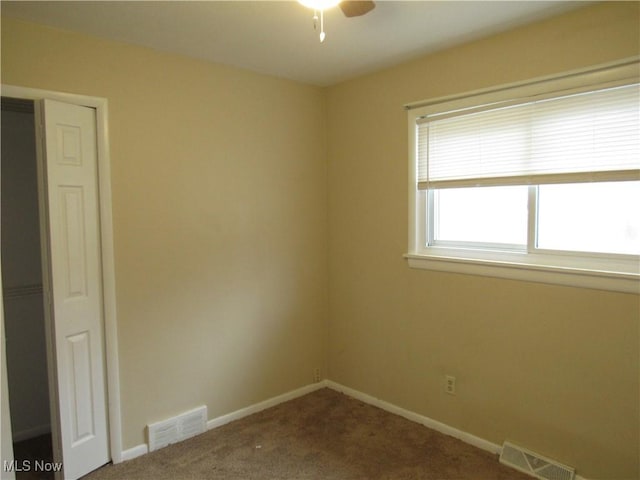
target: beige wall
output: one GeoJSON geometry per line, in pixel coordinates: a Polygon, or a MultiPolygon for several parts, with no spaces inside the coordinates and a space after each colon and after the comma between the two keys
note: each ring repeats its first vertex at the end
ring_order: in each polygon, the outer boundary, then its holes
{"type": "Polygon", "coordinates": [[[2,20],[2,82],[109,98],[120,358],[125,449],[144,442],[144,425],[205,402],[212,418],[311,382],[312,369],[327,360],[331,379],[500,444],[506,438],[577,467],[586,478],[629,478],[638,477],[639,427],[639,299],[633,295],[408,269],[402,257],[407,245],[407,118],[401,106],[407,102],[550,74],[638,54],[638,3],[606,3],[440,53],[324,90],[238,70],[6,19],[2,20]],[[442,381],[446,372],[458,378],[458,396],[444,395],[442,381]]]}
{"type": "Polygon", "coordinates": [[[409,269],[402,257],[407,247],[407,116],[402,104],[580,68],[639,54],[639,3],[606,3],[575,11],[566,15],[439,53],[328,89],[328,115],[330,306],[329,375],[331,379],[499,444],[507,439],[577,467],[586,478],[639,478],[639,298],[634,295],[409,269]],[[457,396],[444,394],[444,374],[457,376],[457,396]]]}
{"type": "Polygon", "coordinates": [[[327,305],[327,224],[324,93],[321,89],[230,68],[2,18],[2,83],[104,97],[109,101],[119,345],[124,449],[146,442],[144,425],[205,403],[212,418],[311,383],[316,366],[324,369],[327,305]]]}

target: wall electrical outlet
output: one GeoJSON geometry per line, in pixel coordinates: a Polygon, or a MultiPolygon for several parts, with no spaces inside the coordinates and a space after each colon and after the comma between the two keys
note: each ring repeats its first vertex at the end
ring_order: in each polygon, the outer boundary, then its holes
{"type": "Polygon", "coordinates": [[[321,372],[320,368],[315,368],[313,374],[313,379],[315,383],[317,383],[321,381],[321,372]]]}
{"type": "Polygon", "coordinates": [[[445,378],[445,392],[449,394],[454,395],[456,394],[456,379],[455,377],[450,375],[446,375],[445,378]]]}

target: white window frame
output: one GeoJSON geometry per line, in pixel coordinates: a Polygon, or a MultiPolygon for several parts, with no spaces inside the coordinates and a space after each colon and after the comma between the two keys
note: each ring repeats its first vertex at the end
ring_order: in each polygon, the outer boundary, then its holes
{"type": "MultiPolygon", "coordinates": [[[[496,249],[459,248],[453,245],[429,246],[428,238],[427,191],[417,189],[417,122],[427,115],[537,95],[557,96],[556,92],[571,93],[589,90],[596,86],[612,86],[638,82],[640,75],[640,59],[636,57],[623,61],[587,70],[571,72],[558,76],[540,78],[527,82],[523,82],[410,104],[404,107],[408,110],[409,173],[409,219],[408,252],[405,256],[410,267],[415,268],[581,287],[640,294],[640,262],[637,256],[588,254],[573,252],[536,250],[532,251],[503,251],[496,249]]],[[[535,185],[529,188],[529,204],[535,200],[535,185]]],[[[529,237],[535,234],[534,225],[528,225],[529,237]]],[[[529,222],[535,222],[534,216],[529,214],[529,222]]],[[[533,239],[529,238],[528,245],[534,245],[533,239]]]]}

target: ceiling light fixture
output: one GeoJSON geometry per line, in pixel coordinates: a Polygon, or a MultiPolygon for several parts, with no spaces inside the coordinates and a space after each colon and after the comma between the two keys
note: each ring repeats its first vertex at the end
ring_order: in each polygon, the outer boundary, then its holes
{"type": "Polygon", "coordinates": [[[314,10],[314,14],[313,18],[314,24],[314,29],[317,30],[318,18],[320,21],[320,31],[319,38],[321,43],[324,42],[326,35],[324,31],[324,21],[323,14],[324,10],[335,6],[339,4],[341,0],[298,0],[299,3],[306,7],[314,10]],[[317,16],[319,11],[319,17],[317,16]]]}

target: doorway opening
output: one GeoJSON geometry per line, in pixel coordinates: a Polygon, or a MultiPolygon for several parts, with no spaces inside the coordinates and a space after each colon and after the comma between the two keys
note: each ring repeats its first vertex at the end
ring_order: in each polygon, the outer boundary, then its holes
{"type": "MultiPolygon", "coordinates": [[[[3,103],[19,104],[28,109],[28,117],[35,121],[35,134],[30,137],[38,148],[36,182],[37,208],[46,209],[46,219],[41,214],[36,232],[45,229],[39,238],[41,242],[39,254],[43,256],[41,277],[43,282],[46,357],[45,368],[47,375],[40,385],[48,393],[54,464],[64,465],[64,476],[69,478],[80,477],[90,470],[88,463],[96,461],[95,452],[104,452],[104,445],[100,448],[94,447],[85,430],[77,428],[81,420],[83,428],[95,424],[88,420],[94,408],[107,408],[106,430],[101,425],[102,433],[89,437],[106,439],[106,458],[118,464],[126,457],[122,449],[115,279],[111,202],[110,161],[108,135],[108,99],[2,84],[3,103]],[[65,252],[76,252],[84,247],[73,241],[84,238],[84,227],[95,219],[92,228],[99,234],[85,245],[99,248],[92,264],[98,276],[91,277],[98,283],[89,291],[101,296],[102,310],[84,318],[95,318],[101,314],[103,325],[91,335],[75,332],[59,338],[53,336],[63,331],[63,325],[54,325],[55,319],[68,319],[68,312],[54,315],[53,308],[64,306],[65,302],[52,299],[60,285],[68,285],[69,276],[85,270],[76,270],[55,280],[52,273],[54,263],[64,259],[64,264],[77,267],[79,255],[66,256],[65,252]],[[97,200],[87,207],[88,217],[77,216],[85,204],[77,202],[87,197],[78,194],[86,186],[74,186],[74,179],[52,180],[54,170],[63,175],[59,166],[82,166],[84,157],[94,171],[82,177],[91,183],[87,188],[97,189],[97,194],[89,195],[97,200]],[[87,407],[87,398],[99,398],[105,407],[87,407]],[[85,365],[96,365],[95,381],[88,385],[91,378],[85,365]],[[101,358],[94,363],[87,355],[102,349],[101,358]],[[81,145],[93,145],[73,160],[81,145]],[[74,131],[82,132],[86,128],[88,137],[76,138],[74,131]],[[69,440],[69,435],[82,434],[81,441],[69,440]],[[89,346],[85,340],[102,337],[99,341],[89,346]],[[70,369],[68,358],[77,363],[70,369]],[[63,151],[55,145],[62,141],[63,151]],[[57,233],[52,233],[53,224],[58,228],[57,233]],[[87,392],[103,392],[86,396],[87,392]],[[60,244],[60,238],[70,243],[60,244]],[[56,190],[60,195],[50,196],[56,190]],[[66,351],[69,355],[59,354],[66,351]]],[[[3,461],[8,463],[13,470],[18,465],[11,447],[14,426],[6,422],[14,408],[6,375],[2,375],[3,461]]],[[[2,312],[2,335],[9,344],[6,314],[2,312]]],[[[8,370],[7,351],[3,350],[1,356],[3,373],[8,370]]],[[[59,466],[54,478],[63,478],[59,466]]],[[[8,290],[3,288],[0,296],[4,305],[4,292],[8,290]]],[[[3,251],[2,270],[6,259],[3,251]]],[[[8,478],[14,478],[12,470],[8,478]]]]}
{"type": "MultiPolygon", "coordinates": [[[[1,197],[0,202],[3,303],[5,318],[6,352],[14,459],[21,465],[32,465],[37,461],[52,462],[51,423],[42,280],[35,125],[34,102],[30,100],[2,97],[1,104],[1,197]]],[[[16,471],[16,478],[23,478],[26,472],[16,471]]]]}

